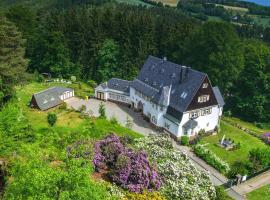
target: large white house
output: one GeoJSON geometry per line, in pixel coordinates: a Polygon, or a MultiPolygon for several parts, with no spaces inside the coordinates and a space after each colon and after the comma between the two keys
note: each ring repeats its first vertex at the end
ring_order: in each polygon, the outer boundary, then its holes
{"type": "Polygon", "coordinates": [[[114,78],[102,84],[95,88],[95,97],[102,100],[107,100],[125,103],[129,105],[135,110],[140,112],[153,124],[158,127],[163,129],[177,137],[180,137],[185,135],[191,137],[196,135],[201,129],[207,132],[214,131],[219,125],[219,120],[222,114],[222,110],[224,105],[224,101],[218,87],[213,88],[207,74],[197,71],[185,66],[181,66],[177,64],[167,61],[167,59],[162,59],[151,56],[149,56],[142,68],[137,78],[132,81],[128,81],[114,78]]]}

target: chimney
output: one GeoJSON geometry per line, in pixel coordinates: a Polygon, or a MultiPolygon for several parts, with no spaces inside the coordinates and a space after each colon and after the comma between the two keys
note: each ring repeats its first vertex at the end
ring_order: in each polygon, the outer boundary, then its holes
{"type": "Polygon", "coordinates": [[[185,76],[185,80],[187,80],[189,75],[190,67],[186,67],[185,76]]]}
{"type": "Polygon", "coordinates": [[[182,68],[184,67],[181,67],[180,70],[180,77],[179,82],[182,83],[182,79],[183,69],[182,68]]]}
{"type": "Polygon", "coordinates": [[[164,57],[163,60],[166,61],[167,61],[167,57],[164,57]]]}

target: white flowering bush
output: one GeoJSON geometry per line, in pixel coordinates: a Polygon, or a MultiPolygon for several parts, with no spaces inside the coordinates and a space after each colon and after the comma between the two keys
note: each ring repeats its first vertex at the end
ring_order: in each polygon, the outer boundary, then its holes
{"type": "Polygon", "coordinates": [[[187,155],[178,150],[173,147],[171,139],[168,135],[150,135],[150,136],[138,139],[135,140],[135,147],[139,150],[143,150],[147,152],[152,162],[157,163],[158,172],[163,178],[163,185],[160,191],[160,193],[168,199],[183,199],[202,200],[206,200],[215,199],[216,195],[215,189],[210,180],[209,174],[207,174],[197,170],[193,164],[189,159],[187,155]]]}
{"type": "Polygon", "coordinates": [[[230,167],[229,167],[228,163],[227,163],[221,159],[215,154],[204,146],[200,144],[199,144],[195,146],[194,149],[195,154],[204,160],[209,164],[218,170],[222,173],[226,174],[227,173],[230,171],[230,167]]]}

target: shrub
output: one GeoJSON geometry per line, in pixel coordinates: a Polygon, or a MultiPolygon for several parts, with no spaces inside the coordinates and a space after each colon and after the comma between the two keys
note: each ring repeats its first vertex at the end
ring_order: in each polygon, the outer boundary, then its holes
{"type": "Polygon", "coordinates": [[[72,82],[76,82],[76,76],[71,76],[70,78],[72,82]]]}
{"type": "Polygon", "coordinates": [[[142,150],[142,149],[148,153],[150,159],[157,161],[157,168],[159,173],[163,179],[163,185],[160,192],[166,199],[202,199],[202,197],[206,200],[215,199],[215,189],[210,180],[209,175],[200,171],[196,169],[194,165],[189,159],[187,155],[178,150],[173,147],[171,138],[167,135],[161,134],[159,135],[152,135],[139,139],[135,139],[134,145],[138,150],[142,150]]]}
{"type": "Polygon", "coordinates": [[[97,85],[95,81],[93,80],[89,80],[87,83],[90,87],[95,88],[97,85]]]}
{"type": "Polygon", "coordinates": [[[98,117],[106,119],[106,112],[104,104],[101,102],[99,105],[99,114],[100,116],[98,117]]]}
{"type": "Polygon", "coordinates": [[[131,119],[127,116],[126,121],[126,128],[131,129],[132,129],[133,125],[133,123],[131,119]]]}
{"type": "Polygon", "coordinates": [[[195,154],[204,160],[209,164],[218,170],[222,173],[228,173],[230,169],[229,165],[224,161],[222,160],[218,157],[211,151],[206,148],[202,145],[198,144],[199,145],[194,146],[194,150],[195,154]]]}
{"type": "Polygon", "coordinates": [[[215,187],[216,191],[216,200],[228,200],[232,199],[230,196],[229,197],[224,188],[225,187],[219,186],[217,186],[215,187]]]}
{"type": "Polygon", "coordinates": [[[230,178],[235,178],[236,175],[239,174],[243,176],[243,175],[247,175],[249,172],[248,167],[249,169],[249,164],[247,162],[239,161],[235,161],[232,165],[230,170],[229,174],[228,174],[230,178]]]}
{"type": "Polygon", "coordinates": [[[118,121],[116,117],[114,115],[110,120],[111,123],[115,125],[118,125],[118,121]]]}
{"type": "Polygon", "coordinates": [[[181,145],[187,146],[188,144],[189,146],[189,140],[188,136],[182,136],[181,139],[181,145]]]}
{"type": "Polygon", "coordinates": [[[81,105],[79,109],[80,112],[83,113],[86,111],[86,106],[85,105],[81,105]]]}
{"type": "Polygon", "coordinates": [[[258,128],[263,129],[263,127],[262,123],[255,123],[255,126],[258,128]]]}
{"type": "Polygon", "coordinates": [[[47,120],[50,126],[54,126],[57,120],[57,115],[54,113],[48,113],[47,118],[47,120]]]}
{"type": "Polygon", "coordinates": [[[65,102],[63,102],[59,107],[60,110],[66,110],[67,108],[67,103],[65,102]]]}
{"type": "Polygon", "coordinates": [[[155,168],[151,167],[147,154],[141,151],[135,152],[131,149],[125,147],[121,142],[120,138],[113,134],[112,134],[101,140],[95,143],[94,156],[93,163],[97,171],[101,168],[105,169],[106,168],[110,169],[109,177],[113,182],[130,191],[133,192],[139,193],[146,189],[149,190],[158,190],[161,186],[161,179],[158,174],[155,168]]]}
{"type": "Polygon", "coordinates": [[[150,192],[144,191],[142,194],[128,193],[125,198],[122,199],[124,200],[165,200],[165,199],[162,195],[157,192],[150,192]]]}
{"type": "Polygon", "coordinates": [[[269,166],[270,166],[270,148],[255,148],[257,149],[252,149],[249,153],[249,159],[252,164],[252,171],[255,172],[262,170],[269,166]]]}

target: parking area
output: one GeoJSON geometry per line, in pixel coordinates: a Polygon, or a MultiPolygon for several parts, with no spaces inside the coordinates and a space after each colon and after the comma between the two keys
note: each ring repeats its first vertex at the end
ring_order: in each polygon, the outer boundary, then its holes
{"type": "Polygon", "coordinates": [[[150,123],[144,120],[140,113],[135,112],[126,105],[118,104],[109,101],[105,102],[95,99],[84,100],[76,97],[71,98],[64,101],[66,102],[68,107],[71,107],[77,110],[83,105],[87,106],[86,107],[86,111],[91,114],[95,117],[99,117],[99,111],[98,113],[100,103],[103,102],[104,106],[105,104],[106,114],[107,118],[110,119],[114,116],[122,126],[126,126],[127,118],[129,118],[133,123],[132,129],[137,132],[147,135],[151,133],[157,133],[157,132],[154,127],[152,127],[150,123]]]}

